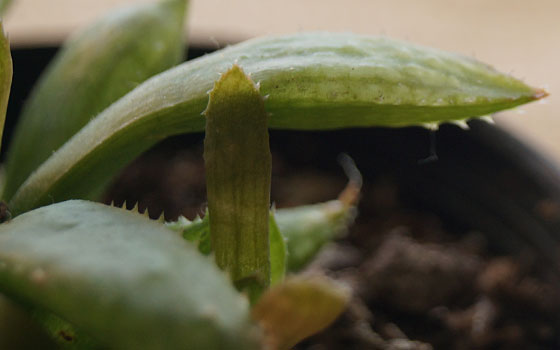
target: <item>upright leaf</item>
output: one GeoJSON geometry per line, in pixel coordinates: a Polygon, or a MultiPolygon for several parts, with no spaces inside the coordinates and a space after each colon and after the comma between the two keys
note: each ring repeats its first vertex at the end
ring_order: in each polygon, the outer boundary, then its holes
{"type": "Polygon", "coordinates": [[[4,198],[9,199],[28,176],[34,170],[73,135],[100,112],[148,78],[177,64],[182,60],[184,52],[183,27],[186,0],[164,0],[157,4],[139,5],[114,12],[69,39],[42,77],[25,106],[19,122],[7,157],[6,172],[6,181],[4,198]]]}
{"type": "Polygon", "coordinates": [[[104,348],[119,349],[206,349],[210,350],[233,349],[258,349],[258,335],[249,320],[247,300],[234,290],[224,273],[219,270],[209,258],[203,256],[174,232],[140,215],[121,209],[84,201],[68,201],[32,211],[0,226],[0,292],[40,310],[46,310],[86,332],[104,348]]]}
{"type": "MultiPolygon", "coordinates": [[[[283,280],[287,271],[298,271],[311,261],[324,245],[347,232],[348,225],[352,224],[356,209],[354,204],[344,200],[338,199],[327,202],[281,209],[271,211],[269,217],[269,226],[271,285],[275,285],[283,280]]],[[[209,217],[207,214],[203,219],[199,218],[190,221],[181,216],[178,221],[166,223],[167,227],[180,233],[186,240],[195,244],[201,253],[208,255],[212,252],[209,239],[209,217]]]]}
{"type": "Polygon", "coordinates": [[[12,80],[13,71],[9,40],[4,32],[2,23],[0,20],[0,141],[2,137],[4,127],[7,108],[12,80]]]}
{"type": "Polygon", "coordinates": [[[265,106],[270,115],[269,126],[275,128],[304,129],[328,129],[348,127],[421,125],[427,123],[450,121],[485,115],[542,98],[547,95],[543,90],[531,88],[524,83],[470,58],[382,38],[375,38],[350,34],[312,33],[252,40],[180,65],[147,81],[99,115],[28,178],[11,200],[11,209],[17,214],[35,207],[71,198],[83,198],[106,183],[123,166],[161,139],[173,135],[204,130],[205,120],[200,114],[208,104],[207,92],[211,89],[219,73],[226,72],[235,61],[261,86],[260,93],[266,97],[265,106]]]}
{"type": "Polygon", "coordinates": [[[271,170],[271,158],[268,135],[268,116],[264,109],[264,101],[255,85],[238,66],[234,65],[231,69],[224,73],[211,92],[208,107],[204,113],[206,120],[206,134],[204,144],[204,154],[211,244],[218,266],[229,272],[233,281],[240,289],[248,291],[251,300],[255,300],[270,283],[269,238],[268,234],[269,218],[271,170]]]}

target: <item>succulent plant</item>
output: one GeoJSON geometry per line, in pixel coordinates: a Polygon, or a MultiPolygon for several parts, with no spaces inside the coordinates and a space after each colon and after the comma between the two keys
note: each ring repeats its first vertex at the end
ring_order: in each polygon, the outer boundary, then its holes
{"type": "MultiPolygon", "coordinates": [[[[64,349],[288,349],[300,340],[331,323],[342,310],[349,296],[347,289],[323,278],[284,277],[305,265],[324,244],[353,220],[360,184],[353,180],[340,198],[327,203],[270,211],[270,156],[267,128],[318,130],[353,127],[420,125],[430,127],[445,122],[463,124],[466,119],[484,116],[545,97],[546,93],[470,58],[386,39],[349,34],[308,33],[251,40],[175,66],[182,59],[185,0],[164,0],[156,4],[133,7],[108,16],[68,41],[39,82],[24,110],[8,154],[3,198],[13,218],[0,225],[0,292],[21,305],[64,349]],[[136,212],[92,202],[123,167],[159,141],[175,134],[206,131],[204,158],[207,166],[208,214],[191,222],[184,218],[168,223],[152,220],[136,212]]],[[[0,112],[4,117],[11,80],[11,61],[7,38],[2,35],[0,49],[0,112]]]]}

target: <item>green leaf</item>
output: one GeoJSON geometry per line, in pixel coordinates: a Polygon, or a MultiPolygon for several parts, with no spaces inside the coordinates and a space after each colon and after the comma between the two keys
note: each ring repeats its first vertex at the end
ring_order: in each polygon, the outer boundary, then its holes
{"type": "Polygon", "coordinates": [[[121,9],[110,14],[69,39],[50,65],[33,91],[21,115],[7,156],[6,171],[5,198],[9,199],[28,176],[55,151],[86,124],[97,114],[148,78],[177,64],[182,60],[184,53],[183,27],[186,0],[167,0],[156,4],[142,5],[121,9]]]}
{"type": "Polygon", "coordinates": [[[269,219],[269,230],[270,252],[271,285],[273,286],[283,281],[286,273],[287,259],[288,261],[287,249],[284,236],[283,236],[278,227],[275,217],[275,210],[270,212],[269,219]]]}
{"type": "MultiPolygon", "coordinates": [[[[3,28],[2,22],[0,20],[0,140],[1,140],[3,132],[8,102],[10,93],[13,71],[9,40],[6,35],[3,28]]],[[[0,14],[2,8],[0,3],[0,14]]]]}
{"type": "Polygon", "coordinates": [[[195,242],[199,241],[204,230],[207,230],[208,225],[207,221],[197,216],[192,222],[183,216],[180,216],[177,221],[169,222],[165,222],[166,227],[181,234],[187,241],[191,242],[195,242]]]}
{"type": "MultiPolygon", "coordinates": [[[[356,206],[352,203],[355,196],[349,199],[343,198],[327,202],[310,205],[278,209],[271,212],[269,218],[270,257],[271,265],[271,285],[278,284],[284,277],[286,270],[297,271],[304,267],[308,264],[324,245],[347,232],[348,226],[352,223],[356,213],[356,206]]],[[[212,252],[209,236],[209,223],[207,214],[204,219],[196,218],[192,222],[181,216],[177,222],[166,223],[167,227],[181,234],[187,241],[195,243],[203,254],[208,255],[212,252]]]]}
{"type": "Polygon", "coordinates": [[[356,208],[340,200],[333,200],[329,202],[297,207],[281,209],[276,211],[276,218],[279,228],[286,240],[288,253],[288,262],[287,267],[288,271],[297,271],[307,265],[325,244],[342,235],[347,232],[348,226],[353,222],[356,212],[356,208]]]}
{"type": "Polygon", "coordinates": [[[269,126],[275,128],[304,129],[329,129],[347,127],[422,125],[426,123],[450,121],[485,115],[542,98],[547,94],[470,58],[382,38],[375,38],[350,34],[312,33],[252,40],[183,64],[148,80],[100,114],[30,176],[11,200],[11,209],[16,214],[50,203],[72,198],[84,198],[107,182],[122,167],[161,139],[173,135],[204,130],[205,120],[200,114],[207,105],[209,92],[221,72],[226,72],[235,61],[261,86],[260,93],[266,97],[265,106],[270,115],[269,126]]]}
{"type": "MultiPolygon", "coordinates": [[[[200,252],[205,255],[211,254],[212,250],[210,238],[209,221],[209,216],[207,213],[203,219],[198,217],[191,221],[181,216],[177,221],[165,223],[167,227],[179,233],[188,241],[197,245],[200,252]]],[[[284,279],[287,261],[287,250],[284,237],[278,228],[274,215],[275,209],[269,213],[269,230],[270,252],[271,274],[271,285],[276,284],[284,279]]]]}
{"type": "Polygon", "coordinates": [[[197,217],[192,221],[190,221],[181,215],[176,222],[167,222],[165,223],[167,227],[181,234],[187,241],[195,243],[197,245],[200,252],[205,255],[209,255],[212,251],[210,238],[209,221],[209,217],[207,213],[203,218],[197,217]]]}
{"type": "Polygon", "coordinates": [[[249,320],[247,300],[235,291],[226,277],[209,258],[203,256],[174,232],[140,215],[121,209],[84,201],[68,201],[32,211],[0,226],[0,291],[21,302],[52,313],[84,331],[103,346],[115,349],[255,349],[259,348],[255,331],[249,320]]]}
{"type": "Polygon", "coordinates": [[[322,330],[332,323],[344,310],[350,298],[350,293],[349,289],[322,276],[298,277],[292,278],[268,290],[254,307],[252,311],[253,318],[259,322],[265,333],[265,339],[266,349],[275,350],[288,350],[302,340],[322,330]]]}
{"type": "Polygon", "coordinates": [[[269,236],[268,232],[269,221],[271,170],[271,158],[268,135],[268,116],[264,108],[264,101],[255,85],[238,66],[234,66],[224,73],[211,91],[208,106],[204,113],[206,120],[206,134],[204,144],[204,153],[210,234],[212,248],[218,266],[229,272],[234,283],[239,288],[248,292],[251,301],[255,301],[262,292],[270,283],[269,236]]]}
{"type": "Polygon", "coordinates": [[[349,181],[347,185],[337,198],[328,202],[283,209],[277,211],[276,219],[278,223],[279,229],[286,241],[288,254],[287,267],[288,271],[293,272],[300,270],[308,264],[327,243],[346,234],[350,225],[354,222],[357,212],[357,207],[363,182],[361,174],[353,160],[347,154],[341,154],[339,158],[339,162],[348,177],[349,181]]]}

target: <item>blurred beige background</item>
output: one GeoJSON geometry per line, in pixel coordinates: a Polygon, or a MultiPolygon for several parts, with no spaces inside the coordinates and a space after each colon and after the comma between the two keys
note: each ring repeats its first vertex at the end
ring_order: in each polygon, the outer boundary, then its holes
{"type": "MultiPolygon", "coordinates": [[[[533,85],[546,88],[552,94],[547,100],[504,113],[496,117],[497,122],[515,133],[560,163],[560,99],[560,0],[338,0],[191,0],[188,29],[192,43],[208,46],[220,46],[259,35],[297,32],[307,30],[349,31],[366,34],[383,35],[457,52],[480,59],[533,85]]],[[[15,0],[4,23],[14,46],[46,45],[60,42],[72,31],[91,21],[114,6],[137,2],[139,0],[15,0]]]]}

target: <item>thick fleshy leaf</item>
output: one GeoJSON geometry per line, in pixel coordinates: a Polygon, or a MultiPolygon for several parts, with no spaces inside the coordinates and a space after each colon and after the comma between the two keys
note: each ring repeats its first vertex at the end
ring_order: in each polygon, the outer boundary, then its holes
{"type": "Polygon", "coordinates": [[[266,349],[275,350],[288,350],[302,340],[322,330],[332,323],[345,309],[350,297],[349,289],[320,276],[313,277],[298,277],[292,278],[268,290],[254,307],[252,313],[255,320],[259,322],[265,333],[266,349]]]}
{"type": "Polygon", "coordinates": [[[344,191],[340,194],[338,199],[316,204],[276,210],[276,219],[279,229],[286,241],[288,254],[287,265],[287,270],[294,272],[299,270],[306,266],[325,245],[334,239],[342,236],[348,231],[348,227],[353,223],[357,211],[356,206],[361,186],[361,178],[359,183],[351,181],[344,191]]]}
{"type": "Polygon", "coordinates": [[[210,259],[202,255],[175,233],[164,226],[135,213],[112,207],[84,201],[68,201],[32,211],[0,226],[0,291],[21,302],[41,310],[46,310],[86,332],[103,346],[116,349],[256,349],[258,338],[248,316],[248,301],[234,290],[224,273],[219,270],[210,259]]]}
{"type": "Polygon", "coordinates": [[[382,38],[375,38],[350,34],[312,33],[252,40],[183,64],[148,80],[100,114],[31,175],[11,199],[11,207],[16,214],[55,201],[85,197],[108,181],[119,169],[158,141],[171,135],[205,130],[205,119],[200,115],[207,105],[209,92],[220,73],[226,72],[235,62],[259,84],[261,95],[266,96],[265,107],[271,114],[269,126],[275,128],[304,129],[328,129],[348,127],[422,125],[481,116],[529,102],[547,96],[543,90],[531,88],[522,82],[470,58],[382,38]]]}
{"type": "MultiPolygon", "coordinates": [[[[2,138],[8,102],[10,93],[13,71],[9,40],[4,32],[2,23],[0,20],[0,139],[2,138]]],[[[0,5],[0,14],[1,12],[1,3],[0,5]]]]}
{"type": "Polygon", "coordinates": [[[223,74],[210,93],[208,106],[204,113],[206,120],[204,147],[204,154],[209,222],[211,243],[217,265],[229,273],[235,285],[249,293],[250,298],[253,302],[270,283],[269,228],[270,189],[271,183],[271,157],[268,134],[268,116],[264,108],[264,101],[255,85],[238,66],[234,65],[230,70],[223,74]]]}
{"type": "Polygon", "coordinates": [[[177,64],[182,60],[184,53],[183,27],[186,0],[163,0],[158,4],[139,5],[115,11],[71,38],[49,66],[24,107],[7,156],[5,193],[3,198],[10,198],[25,179],[46,159],[97,114],[148,78],[177,64]]]}

